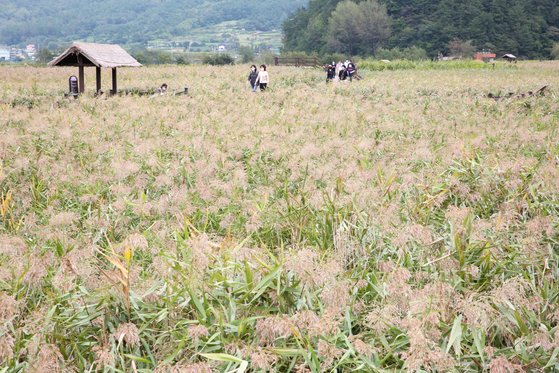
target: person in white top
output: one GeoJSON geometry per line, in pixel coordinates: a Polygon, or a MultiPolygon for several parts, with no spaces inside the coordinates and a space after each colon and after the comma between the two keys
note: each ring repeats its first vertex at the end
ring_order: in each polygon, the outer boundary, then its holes
{"type": "Polygon", "coordinates": [[[269,75],[266,69],[266,65],[260,65],[260,69],[256,82],[257,85],[258,83],[261,91],[265,91],[267,88],[269,81],[269,75]]]}

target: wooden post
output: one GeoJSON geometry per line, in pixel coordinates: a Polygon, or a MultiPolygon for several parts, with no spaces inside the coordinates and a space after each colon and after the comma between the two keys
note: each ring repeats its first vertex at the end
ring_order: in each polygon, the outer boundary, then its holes
{"type": "Polygon", "coordinates": [[[117,68],[115,67],[116,68],[112,68],[112,94],[115,95],[117,94],[117,68]]]}
{"type": "Polygon", "coordinates": [[[84,93],[85,91],[85,85],[84,70],[83,59],[81,55],[82,54],[78,54],[79,80],[79,91],[80,93],[84,93]]]}
{"type": "Polygon", "coordinates": [[[101,68],[97,66],[96,67],[96,90],[97,94],[99,94],[101,90],[101,68]]]}

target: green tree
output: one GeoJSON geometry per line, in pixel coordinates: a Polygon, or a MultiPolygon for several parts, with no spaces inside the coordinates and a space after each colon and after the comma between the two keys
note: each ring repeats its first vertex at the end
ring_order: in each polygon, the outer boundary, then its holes
{"type": "Polygon", "coordinates": [[[551,54],[552,58],[556,60],[559,60],[559,43],[555,43],[552,49],[551,54]]]}
{"type": "Polygon", "coordinates": [[[51,61],[55,56],[49,49],[45,48],[42,48],[38,51],[37,56],[37,61],[41,63],[45,63],[45,64],[51,61]]]}
{"type": "Polygon", "coordinates": [[[472,58],[473,55],[476,49],[471,40],[465,41],[461,40],[456,37],[449,42],[448,46],[449,52],[451,56],[466,58],[472,58]]]}
{"type": "Polygon", "coordinates": [[[359,4],[360,14],[357,20],[358,22],[358,33],[361,52],[367,54],[372,54],[387,41],[391,33],[391,19],[388,14],[386,6],[379,4],[377,0],[369,0],[359,4]]]}
{"type": "Polygon", "coordinates": [[[361,54],[372,54],[390,37],[390,18],[387,13],[386,7],[378,3],[377,0],[368,0],[358,4],[352,1],[347,0],[339,3],[335,10],[332,14],[328,23],[327,44],[330,49],[335,52],[343,52],[350,55],[361,54]]]}
{"type": "Polygon", "coordinates": [[[327,37],[327,47],[331,50],[348,54],[353,55],[357,53],[357,41],[358,25],[357,18],[360,12],[357,4],[351,1],[344,1],[337,6],[329,21],[327,37]]]}
{"type": "MultiPolygon", "coordinates": [[[[559,41],[559,7],[556,0],[473,0],[458,2],[454,0],[377,0],[386,7],[391,20],[391,35],[388,41],[381,43],[386,49],[418,47],[425,50],[431,57],[440,52],[449,53],[453,39],[471,41],[471,45],[483,49],[490,49],[498,53],[511,53],[530,58],[549,58],[553,43],[559,41]]],[[[350,17],[344,17],[335,10],[341,4],[342,0],[310,0],[309,6],[294,13],[284,24],[284,50],[328,53],[334,50],[343,50],[345,54],[349,48],[356,53],[369,53],[371,48],[363,50],[361,43],[346,44],[350,35],[341,35],[349,28],[341,28],[342,23],[358,29],[357,20],[350,17]],[[333,20],[338,24],[330,24],[333,20]]],[[[360,6],[368,0],[352,0],[360,6]]]]}
{"type": "Polygon", "coordinates": [[[302,36],[303,37],[301,45],[304,51],[312,52],[316,52],[321,51],[326,43],[325,35],[327,27],[327,21],[325,21],[319,16],[315,16],[310,19],[307,27],[302,36]]]}
{"type": "Polygon", "coordinates": [[[282,28],[283,34],[283,50],[301,50],[302,33],[306,30],[309,22],[309,16],[310,12],[306,9],[301,9],[285,21],[282,28]]]}
{"type": "Polygon", "coordinates": [[[239,54],[241,58],[242,63],[246,63],[250,62],[254,60],[254,52],[252,48],[248,46],[242,46],[240,47],[239,48],[239,54]]]}

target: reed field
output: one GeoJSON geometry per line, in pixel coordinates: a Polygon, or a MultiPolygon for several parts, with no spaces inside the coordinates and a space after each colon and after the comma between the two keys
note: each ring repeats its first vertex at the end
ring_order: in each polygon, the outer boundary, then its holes
{"type": "MultiPolygon", "coordinates": [[[[119,70],[119,88],[144,89],[167,83],[171,92],[188,86],[190,95],[93,97],[95,69],[86,70],[86,94],[75,101],[62,97],[74,68],[0,66],[0,372],[493,372],[550,372],[559,370],[559,62],[523,62],[481,69],[471,68],[361,71],[364,80],[327,85],[323,70],[270,67],[270,90],[253,94],[247,84],[248,67],[166,66],[119,70]],[[526,95],[548,85],[544,95],[526,95]]],[[[109,71],[103,71],[104,87],[110,86],[109,71]]]]}

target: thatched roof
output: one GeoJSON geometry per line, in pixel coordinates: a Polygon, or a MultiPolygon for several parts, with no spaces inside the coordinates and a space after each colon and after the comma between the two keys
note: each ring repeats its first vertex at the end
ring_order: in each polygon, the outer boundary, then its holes
{"type": "Polygon", "coordinates": [[[122,67],[140,67],[142,65],[126,52],[123,48],[118,45],[75,42],[62,54],[49,63],[50,66],[80,66],[79,59],[81,55],[83,66],[93,66],[109,68],[122,67]]]}

